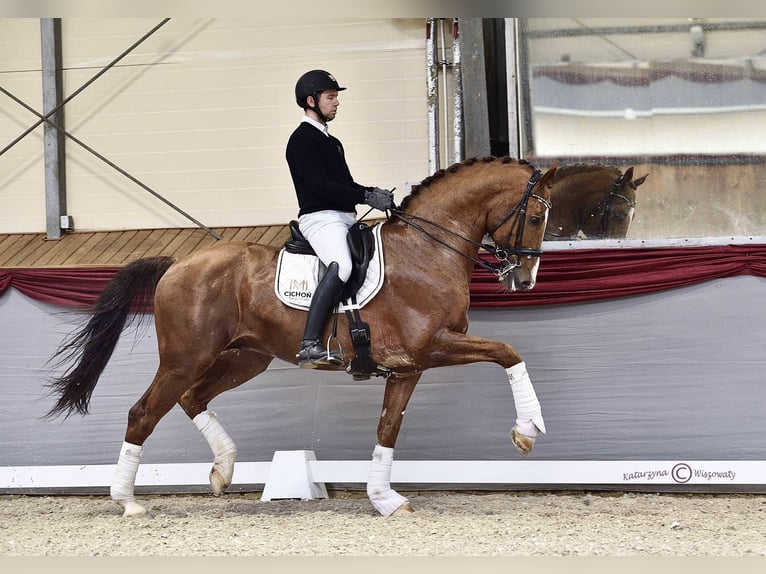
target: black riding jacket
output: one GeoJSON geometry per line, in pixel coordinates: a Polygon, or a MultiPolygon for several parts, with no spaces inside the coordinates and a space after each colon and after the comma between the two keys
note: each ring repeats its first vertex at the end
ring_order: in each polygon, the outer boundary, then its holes
{"type": "Polygon", "coordinates": [[[354,181],[345,160],[343,147],[340,141],[331,135],[329,137],[307,122],[301,122],[289,138],[286,150],[286,157],[296,192],[299,205],[299,216],[305,214],[323,210],[333,210],[356,213],[355,206],[364,202],[366,188],[354,181]]]}

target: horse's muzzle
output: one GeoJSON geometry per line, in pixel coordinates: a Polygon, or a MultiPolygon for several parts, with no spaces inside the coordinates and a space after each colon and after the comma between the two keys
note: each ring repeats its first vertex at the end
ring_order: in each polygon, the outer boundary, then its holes
{"type": "Polygon", "coordinates": [[[501,282],[509,292],[532,290],[531,289],[535,286],[536,282],[532,277],[519,277],[515,274],[510,274],[501,279],[501,282]]]}
{"type": "Polygon", "coordinates": [[[500,280],[507,290],[511,292],[520,291],[527,291],[533,289],[536,283],[536,276],[537,266],[535,266],[531,269],[528,269],[522,266],[518,266],[511,272],[503,276],[500,280]]]}

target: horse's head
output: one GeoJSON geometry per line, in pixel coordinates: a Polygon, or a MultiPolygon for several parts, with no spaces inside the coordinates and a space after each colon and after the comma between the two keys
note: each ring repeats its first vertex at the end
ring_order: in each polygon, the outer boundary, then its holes
{"type": "Polygon", "coordinates": [[[510,205],[506,202],[492,202],[487,217],[487,233],[493,240],[498,249],[495,254],[505,266],[499,274],[499,280],[509,291],[529,290],[534,287],[541,254],[541,247],[551,206],[550,200],[552,183],[557,169],[556,163],[543,174],[536,169],[525,184],[515,195],[516,203],[510,205]]]}
{"type": "Polygon", "coordinates": [[[590,239],[613,238],[625,238],[635,213],[636,197],[636,190],[645,180],[648,174],[634,180],[633,175],[634,167],[629,168],[624,174],[616,167],[598,164],[573,164],[558,168],[552,191],[552,215],[548,222],[546,233],[546,240],[576,240],[581,234],[590,239]]]}
{"type": "Polygon", "coordinates": [[[635,215],[636,197],[636,190],[647,178],[648,174],[634,180],[633,176],[634,168],[630,167],[613,181],[606,193],[602,190],[598,201],[589,207],[587,213],[582,214],[580,218],[580,229],[587,238],[594,239],[604,239],[608,238],[619,239],[625,238],[635,215]]]}

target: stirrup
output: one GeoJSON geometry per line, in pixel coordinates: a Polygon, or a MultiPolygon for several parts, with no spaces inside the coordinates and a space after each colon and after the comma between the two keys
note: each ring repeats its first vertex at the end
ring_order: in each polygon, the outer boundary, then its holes
{"type": "Polygon", "coordinates": [[[336,368],[344,366],[342,349],[332,350],[329,347],[329,339],[327,347],[322,346],[319,340],[315,340],[309,345],[302,348],[296,356],[300,368],[315,368],[329,366],[336,368]]]}

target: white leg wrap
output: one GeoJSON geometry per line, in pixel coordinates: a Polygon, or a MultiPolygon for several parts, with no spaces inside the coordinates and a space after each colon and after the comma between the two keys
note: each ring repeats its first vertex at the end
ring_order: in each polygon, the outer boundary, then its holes
{"type": "Polygon", "coordinates": [[[212,411],[206,410],[194,417],[192,420],[197,429],[200,431],[208,443],[217,461],[222,458],[230,458],[232,454],[236,456],[237,450],[233,441],[219,422],[216,413],[212,411]]]}
{"type": "Polygon", "coordinates": [[[135,495],[133,494],[136,484],[136,474],[138,474],[138,466],[141,462],[141,453],[145,447],[123,441],[120,451],[120,456],[117,460],[117,467],[114,473],[114,479],[112,479],[112,485],[109,489],[109,495],[125,509],[125,516],[136,514],[141,514],[145,512],[144,508],[137,504],[135,495]]]}
{"type": "Polygon", "coordinates": [[[217,419],[217,415],[211,411],[207,410],[195,416],[192,420],[197,429],[201,432],[208,443],[214,455],[214,460],[210,475],[210,483],[215,495],[220,495],[231,484],[237,453],[235,444],[217,419]]]}
{"type": "Polygon", "coordinates": [[[120,453],[114,478],[110,490],[110,495],[113,500],[118,501],[124,501],[135,500],[134,491],[135,481],[141,458],[143,447],[126,442],[123,442],[120,453]]]}
{"type": "Polygon", "coordinates": [[[136,502],[134,494],[135,481],[140,462],[143,447],[138,445],[132,444],[127,442],[123,442],[118,460],[114,478],[110,490],[110,495],[113,500],[123,507],[124,511],[123,516],[132,516],[141,515],[146,513],[146,509],[136,502]]]}
{"type": "Polygon", "coordinates": [[[537,436],[538,430],[545,433],[545,427],[540,406],[524,362],[523,361],[506,370],[512,390],[517,416],[516,422],[519,432],[533,438],[537,436]]]}
{"type": "Polygon", "coordinates": [[[377,444],[374,449],[367,485],[367,494],[374,508],[382,515],[389,516],[408,501],[390,487],[390,478],[393,459],[393,449],[377,444]]]}

